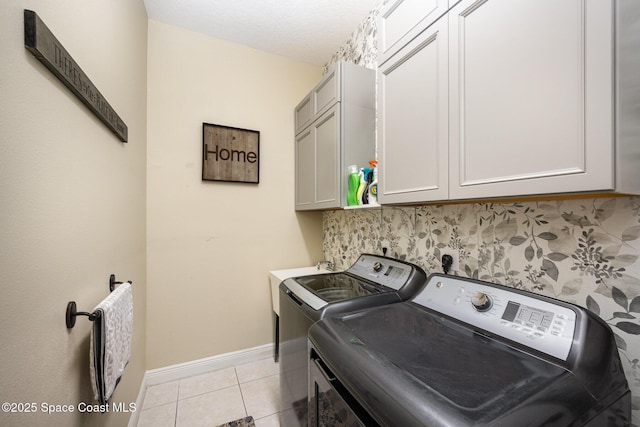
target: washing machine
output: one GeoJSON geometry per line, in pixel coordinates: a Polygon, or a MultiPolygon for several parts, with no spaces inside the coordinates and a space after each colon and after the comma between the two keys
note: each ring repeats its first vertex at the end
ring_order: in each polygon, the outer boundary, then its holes
{"type": "Polygon", "coordinates": [[[407,301],[320,320],[309,330],[309,417],[313,426],[390,426],[429,426],[433,427],[496,426],[512,427],[531,426],[628,426],[631,422],[631,396],[611,328],[601,319],[587,309],[548,297],[492,283],[434,274],[420,293],[407,301]]]}
{"type": "Polygon", "coordinates": [[[290,278],[283,281],[279,286],[280,322],[280,355],[281,425],[290,427],[307,425],[308,415],[308,367],[307,336],[309,328],[318,320],[361,309],[398,303],[414,296],[425,284],[426,274],[419,266],[397,259],[371,254],[362,254],[352,266],[345,271],[290,278]]]}

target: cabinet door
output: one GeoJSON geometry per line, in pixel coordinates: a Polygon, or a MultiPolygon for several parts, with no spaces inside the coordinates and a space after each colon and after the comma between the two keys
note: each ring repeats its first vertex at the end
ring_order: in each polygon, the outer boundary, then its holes
{"type": "Polygon", "coordinates": [[[315,201],[315,148],[314,135],[311,128],[307,128],[305,131],[297,135],[295,141],[295,190],[296,210],[312,209],[315,201]]]}
{"type": "Polygon", "coordinates": [[[339,104],[337,104],[328,111],[312,124],[312,130],[315,135],[315,151],[316,161],[315,204],[316,208],[327,208],[340,207],[340,184],[339,179],[341,175],[339,172],[340,156],[340,125],[339,104]]]}
{"type": "Polygon", "coordinates": [[[447,19],[441,19],[378,69],[378,136],[380,161],[379,166],[379,203],[406,203],[448,199],[448,157],[447,38],[447,19]]]}
{"type": "Polygon", "coordinates": [[[335,68],[326,75],[320,83],[316,86],[312,92],[312,95],[314,104],[313,113],[315,117],[318,117],[325,112],[339,100],[341,72],[341,63],[336,63],[335,68]]]}
{"type": "Polygon", "coordinates": [[[311,124],[307,129],[296,136],[296,168],[295,172],[296,178],[296,210],[307,210],[333,208],[340,207],[341,198],[339,182],[340,178],[339,170],[340,158],[340,105],[337,104],[311,124]]]}
{"type": "Polygon", "coordinates": [[[449,12],[450,39],[450,199],[604,190],[614,189],[612,82],[612,3],[607,1],[589,2],[582,0],[464,0],[449,12]]]}
{"type": "Polygon", "coordinates": [[[378,38],[378,64],[381,65],[400,49],[445,13],[448,8],[448,0],[397,0],[388,3],[379,14],[377,22],[378,38]]]}
{"type": "Polygon", "coordinates": [[[313,93],[309,93],[296,107],[294,111],[295,131],[296,135],[307,126],[310,124],[313,118],[313,101],[312,97],[313,93]]]}

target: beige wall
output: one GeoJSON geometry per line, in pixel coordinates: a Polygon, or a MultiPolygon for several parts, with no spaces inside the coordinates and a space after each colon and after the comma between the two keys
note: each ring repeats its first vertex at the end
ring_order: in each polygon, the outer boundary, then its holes
{"type": "Polygon", "coordinates": [[[89,311],[108,294],[108,277],[112,272],[120,279],[133,279],[135,314],[132,358],[114,395],[113,402],[135,402],[145,370],[146,271],[145,263],[146,73],[146,14],[142,1],[120,0],[83,1],[79,0],[15,0],[0,2],[0,222],[0,402],[35,402],[38,406],[38,414],[11,414],[0,412],[0,426],[125,426],[130,414],[42,414],[40,404],[76,405],[80,402],[94,403],[89,380],[89,338],[91,322],[81,316],[73,330],[65,327],[65,311],[68,300],[76,300],[79,309],[89,311]],[[35,10],[126,123],[129,131],[129,144],[123,144],[64,86],[24,48],[23,8],[35,10]]]}
{"type": "Polygon", "coordinates": [[[160,367],[272,343],[271,306],[268,283],[268,270],[315,264],[322,255],[321,213],[294,213],[294,161],[293,108],[321,78],[322,69],[238,45],[149,20],[148,50],[148,230],[148,369],[160,367]],[[202,182],[201,175],[203,122],[260,131],[260,184],[202,182]]]}

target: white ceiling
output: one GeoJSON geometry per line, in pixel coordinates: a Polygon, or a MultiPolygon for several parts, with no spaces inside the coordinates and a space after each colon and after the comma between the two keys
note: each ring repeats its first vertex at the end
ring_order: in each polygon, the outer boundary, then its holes
{"type": "Polygon", "coordinates": [[[324,65],[345,42],[374,8],[384,0],[143,0],[150,19],[214,37],[249,46],[253,48],[320,66],[324,65]]]}

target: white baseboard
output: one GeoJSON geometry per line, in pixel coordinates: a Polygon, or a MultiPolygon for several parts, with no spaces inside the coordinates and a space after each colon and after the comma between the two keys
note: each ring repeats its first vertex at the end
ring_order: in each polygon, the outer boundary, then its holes
{"type": "Polygon", "coordinates": [[[146,371],[145,376],[147,386],[150,386],[166,382],[173,381],[192,376],[241,364],[250,363],[273,355],[273,344],[266,344],[266,345],[224,354],[169,366],[146,371]]]}
{"type": "Polygon", "coordinates": [[[146,372],[142,380],[139,391],[136,401],[136,411],[132,412],[130,418],[129,417],[128,427],[136,427],[138,422],[140,412],[141,412],[147,387],[146,372]]]}
{"type": "Polygon", "coordinates": [[[138,415],[142,408],[147,387],[163,383],[177,380],[200,374],[233,366],[249,363],[270,357],[273,357],[273,344],[267,344],[265,345],[201,359],[146,371],[142,381],[139,393],[136,402],[137,410],[133,413],[129,420],[128,427],[135,427],[138,420],[138,415]]]}

